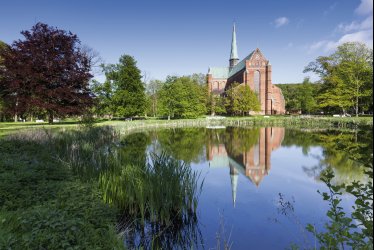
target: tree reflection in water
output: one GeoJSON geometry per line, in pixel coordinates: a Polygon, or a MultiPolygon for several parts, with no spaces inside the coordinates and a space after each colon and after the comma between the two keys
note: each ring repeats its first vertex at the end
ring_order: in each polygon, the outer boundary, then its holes
{"type": "Polygon", "coordinates": [[[141,247],[161,249],[180,248],[189,248],[197,244],[202,245],[197,217],[197,205],[203,182],[199,182],[199,174],[193,171],[189,165],[164,153],[152,154],[148,158],[146,149],[150,141],[145,134],[134,134],[125,138],[121,143],[122,147],[118,148],[109,158],[111,170],[102,172],[99,178],[99,184],[103,192],[103,197],[105,201],[115,206],[120,210],[122,215],[118,224],[118,230],[124,233],[125,245],[130,248],[137,248],[141,247]]]}
{"type": "MultiPolygon", "coordinates": [[[[118,207],[122,213],[118,227],[125,235],[126,245],[130,248],[137,248],[142,246],[146,248],[161,248],[165,249],[176,248],[201,248],[203,244],[196,211],[201,188],[198,184],[198,174],[191,170],[189,164],[208,161],[210,168],[230,168],[233,202],[235,206],[237,184],[239,174],[244,176],[255,185],[259,186],[264,178],[271,173],[271,153],[281,146],[286,147],[297,146],[303,149],[304,154],[309,154],[312,147],[322,147],[322,154],[318,159],[320,163],[312,168],[304,168],[305,173],[318,180],[326,168],[333,169],[335,176],[335,183],[342,183],[365,179],[364,171],[359,171],[362,162],[372,155],[372,131],[368,129],[349,131],[336,130],[308,131],[280,128],[244,128],[228,127],[223,129],[192,128],[180,129],[171,129],[133,134],[121,139],[106,150],[102,150],[106,166],[95,170],[95,176],[99,175],[99,182],[106,201],[118,207]],[[152,160],[149,156],[153,154],[159,155],[152,160]]],[[[283,196],[284,205],[291,205],[283,196]]],[[[286,206],[290,210],[291,206],[286,206]]]]}

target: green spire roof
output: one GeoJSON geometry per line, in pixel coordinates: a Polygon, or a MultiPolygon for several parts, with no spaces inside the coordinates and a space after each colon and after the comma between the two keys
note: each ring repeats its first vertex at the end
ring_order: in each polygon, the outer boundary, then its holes
{"type": "Polygon", "coordinates": [[[235,24],[234,22],[233,28],[232,39],[231,48],[230,59],[239,59],[237,50],[236,37],[236,33],[235,24]]]}

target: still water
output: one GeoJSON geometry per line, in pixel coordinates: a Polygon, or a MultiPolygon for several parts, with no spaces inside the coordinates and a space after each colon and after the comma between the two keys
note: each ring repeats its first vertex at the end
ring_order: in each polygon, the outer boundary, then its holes
{"type": "MultiPolygon", "coordinates": [[[[222,248],[227,245],[234,249],[285,249],[295,245],[305,248],[314,248],[316,243],[314,237],[304,229],[308,223],[314,224],[317,230],[323,230],[323,226],[327,219],[328,202],[324,201],[318,191],[327,191],[327,187],[320,179],[321,174],[328,166],[335,172],[334,183],[348,183],[354,180],[364,181],[365,177],[359,164],[352,159],[352,147],[372,149],[372,134],[367,131],[309,130],[300,130],[281,128],[250,128],[218,127],[216,128],[198,128],[170,129],[133,133],[123,139],[124,150],[129,154],[129,159],[149,156],[151,154],[165,153],[176,159],[189,164],[192,169],[200,174],[199,182],[203,182],[197,209],[196,231],[193,235],[195,248],[213,249],[222,248]]],[[[342,205],[349,214],[354,200],[350,195],[342,195],[342,205]]],[[[368,153],[355,150],[357,158],[368,153]]],[[[187,232],[184,237],[190,237],[187,232]]]]}

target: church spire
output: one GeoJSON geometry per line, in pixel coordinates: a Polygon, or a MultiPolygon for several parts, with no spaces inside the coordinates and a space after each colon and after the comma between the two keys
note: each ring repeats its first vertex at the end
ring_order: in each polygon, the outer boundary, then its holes
{"type": "Polygon", "coordinates": [[[232,38],[231,49],[230,58],[229,63],[230,61],[230,70],[237,64],[239,60],[238,56],[236,40],[236,31],[235,22],[233,25],[232,38]]]}
{"type": "Polygon", "coordinates": [[[235,208],[236,202],[237,187],[238,183],[238,173],[233,166],[230,165],[230,177],[231,181],[232,195],[233,205],[235,208]]]}

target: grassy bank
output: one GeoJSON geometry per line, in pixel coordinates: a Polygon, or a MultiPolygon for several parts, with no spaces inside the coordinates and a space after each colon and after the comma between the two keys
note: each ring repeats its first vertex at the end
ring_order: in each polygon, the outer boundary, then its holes
{"type": "Polygon", "coordinates": [[[20,130],[0,139],[0,225],[0,249],[97,249],[124,249],[124,239],[129,247],[145,247],[167,248],[178,245],[191,245],[196,234],[195,230],[197,201],[199,191],[197,184],[198,175],[187,165],[166,155],[154,156],[148,161],[143,148],[143,154],[133,154],[132,142],[123,137],[111,127],[102,126],[93,128],[80,127],[79,129],[36,129],[20,130]],[[136,239],[142,233],[142,240],[139,245],[136,239]]]}
{"type": "Polygon", "coordinates": [[[127,164],[126,160],[136,156],[127,154],[132,143],[121,140],[120,133],[125,134],[136,130],[177,127],[236,126],[282,126],[304,128],[354,128],[367,125],[372,126],[373,118],[320,118],[282,117],[278,116],[266,118],[262,117],[180,120],[104,121],[96,123],[97,127],[93,129],[82,127],[78,129],[66,129],[79,127],[79,123],[60,123],[52,125],[29,123],[0,123],[0,135],[9,134],[0,138],[0,249],[64,249],[70,247],[80,249],[123,249],[122,239],[118,238],[116,225],[120,209],[125,223],[123,229],[128,229],[128,222],[140,221],[134,230],[143,230],[145,223],[154,227],[152,234],[157,236],[151,239],[153,244],[164,247],[165,242],[175,246],[174,237],[188,242],[181,242],[181,246],[190,244],[188,237],[193,238],[199,233],[193,231],[195,221],[196,203],[196,176],[191,176],[190,167],[168,159],[154,161],[152,165],[147,165],[144,157],[136,164],[127,164]],[[171,234],[164,237],[157,234],[160,230],[171,234]],[[160,186],[161,181],[169,187],[160,186]],[[115,126],[115,130],[104,125],[115,126]],[[114,145],[114,150],[107,145],[114,145]]]}
{"type": "MultiPolygon", "coordinates": [[[[115,126],[124,130],[136,128],[149,128],[178,127],[201,126],[282,126],[302,128],[354,128],[358,126],[373,126],[373,117],[317,117],[311,116],[307,117],[297,116],[271,116],[267,117],[261,116],[252,116],[250,117],[212,117],[193,119],[185,119],[167,120],[153,119],[130,121],[96,121],[95,124],[99,126],[115,126]]],[[[68,122],[63,122],[50,125],[46,123],[33,123],[29,122],[23,123],[0,123],[0,136],[19,129],[26,128],[38,128],[47,127],[52,128],[71,127],[75,127],[80,125],[79,121],[75,122],[70,121],[68,122]]]]}
{"type": "Polygon", "coordinates": [[[124,247],[116,232],[115,227],[117,210],[103,202],[97,183],[93,182],[83,182],[66,166],[56,158],[57,154],[49,142],[32,138],[19,137],[8,139],[0,139],[0,249],[120,249],[124,247]]]}

